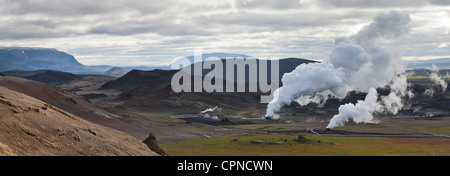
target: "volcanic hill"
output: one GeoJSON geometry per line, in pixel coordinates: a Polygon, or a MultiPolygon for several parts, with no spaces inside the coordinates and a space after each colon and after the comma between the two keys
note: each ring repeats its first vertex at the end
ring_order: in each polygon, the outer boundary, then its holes
{"type": "MultiPolygon", "coordinates": [[[[123,92],[117,99],[124,101],[120,108],[135,108],[149,110],[160,113],[169,112],[172,114],[183,113],[197,113],[201,110],[210,107],[218,106],[222,108],[226,111],[229,110],[234,112],[239,111],[245,111],[257,109],[264,109],[265,104],[260,104],[260,95],[264,94],[260,92],[215,92],[209,93],[204,91],[200,92],[185,92],[175,93],[171,87],[171,80],[173,76],[179,70],[154,70],[150,71],[132,70],[125,75],[115,80],[108,82],[101,87],[101,89],[115,89],[123,92]]],[[[293,70],[297,66],[301,64],[315,62],[310,60],[295,58],[287,58],[279,60],[279,77],[278,81],[281,82],[282,75],[293,70]]],[[[227,59],[221,59],[223,68],[225,74],[227,59]]],[[[212,70],[203,69],[203,76],[212,70]]],[[[205,61],[201,63],[196,63],[190,66],[192,71],[195,64],[202,64],[209,61],[205,61]]],[[[249,68],[245,66],[246,77],[248,77],[249,68]]],[[[222,80],[226,85],[231,80],[222,80]]],[[[246,85],[250,81],[246,78],[246,85]]],[[[259,60],[256,58],[257,64],[259,64],[259,60]]],[[[237,71],[236,68],[234,71],[236,76],[237,71]]],[[[270,74],[270,68],[267,73],[270,74]]]]}
{"type": "Polygon", "coordinates": [[[21,78],[6,76],[0,76],[0,86],[25,94],[72,114],[91,122],[105,126],[131,134],[136,137],[136,135],[141,136],[147,136],[149,131],[132,125],[121,120],[123,117],[117,115],[104,108],[92,103],[84,97],[80,96],[73,92],[68,91],[42,83],[21,78]]]}
{"type": "Polygon", "coordinates": [[[0,86],[0,155],[25,155],[29,156],[38,155],[117,155],[157,155],[139,140],[124,133],[89,122],[81,118],[54,106],[13,90],[0,86]]]}

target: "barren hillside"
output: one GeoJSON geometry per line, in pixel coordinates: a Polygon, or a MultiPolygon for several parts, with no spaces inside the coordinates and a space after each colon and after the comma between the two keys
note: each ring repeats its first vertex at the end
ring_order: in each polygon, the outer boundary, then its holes
{"type": "Polygon", "coordinates": [[[79,117],[29,96],[0,86],[0,156],[3,155],[157,155],[139,140],[135,138],[118,131],[89,122],[79,117]]]}
{"type": "Polygon", "coordinates": [[[134,126],[121,120],[122,117],[112,113],[105,109],[92,103],[88,100],[72,92],[62,90],[61,88],[54,87],[46,84],[16,77],[4,76],[0,76],[0,85],[12,90],[25,94],[47,103],[91,122],[112,128],[118,130],[127,132],[129,134],[138,134],[141,136],[148,136],[148,130],[134,126]]]}

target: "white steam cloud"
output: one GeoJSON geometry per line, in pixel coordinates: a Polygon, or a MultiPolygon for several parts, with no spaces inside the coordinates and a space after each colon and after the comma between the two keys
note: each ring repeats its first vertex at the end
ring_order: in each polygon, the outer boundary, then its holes
{"type": "Polygon", "coordinates": [[[362,122],[366,123],[373,122],[373,112],[384,113],[389,112],[395,114],[401,109],[405,107],[401,99],[406,96],[412,97],[413,93],[407,90],[408,85],[404,74],[405,68],[401,60],[397,40],[406,34],[410,30],[407,26],[410,20],[410,16],[393,10],[388,13],[384,13],[377,15],[372,23],[364,27],[356,35],[348,37],[339,37],[335,39],[334,49],[330,55],[324,62],[299,65],[295,70],[290,73],[286,73],[282,78],[283,86],[275,91],[274,98],[268,105],[266,117],[270,117],[283,106],[289,104],[295,100],[301,105],[305,105],[311,102],[319,102],[323,103],[329,95],[342,98],[346,96],[348,92],[354,90],[368,93],[365,100],[361,100],[354,104],[348,104],[342,105],[339,109],[339,114],[334,116],[327,127],[332,128],[341,125],[350,119],[357,123],[362,122]],[[391,92],[388,96],[379,97],[375,88],[384,87],[388,84],[391,92]],[[396,43],[395,47],[390,46],[389,50],[379,47],[380,43],[390,43],[396,43]]]}
{"type": "Polygon", "coordinates": [[[339,114],[335,115],[330,121],[329,126],[328,124],[327,128],[333,128],[337,126],[341,126],[344,123],[351,119],[355,122],[358,123],[364,122],[365,123],[369,123],[373,122],[373,113],[378,110],[379,110],[381,106],[378,102],[378,95],[376,89],[372,88],[371,88],[366,96],[364,101],[360,100],[355,104],[350,103],[343,105],[340,106],[338,110],[339,110],[339,114]]]}
{"type": "Polygon", "coordinates": [[[207,112],[212,112],[218,110],[219,111],[222,109],[217,106],[213,107],[215,108],[207,108],[207,109],[200,112],[201,113],[203,114],[207,112]]]}
{"type": "Polygon", "coordinates": [[[309,64],[303,64],[299,65],[296,69],[289,73],[284,74],[282,78],[283,86],[274,91],[274,98],[268,105],[267,111],[265,117],[272,117],[277,110],[278,112],[283,105],[289,104],[296,99],[300,98],[302,96],[311,96],[317,93],[325,91],[331,91],[335,95],[342,97],[346,95],[345,74],[342,68],[335,68],[332,64],[322,63],[313,63],[309,64]]]}
{"type": "Polygon", "coordinates": [[[403,102],[403,98],[406,97],[412,98],[415,95],[408,88],[407,77],[403,74],[396,76],[390,83],[388,88],[392,91],[386,96],[379,97],[377,92],[375,88],[370,88],[368,93],[366,96],[364,101],[360,100],[355,104],[350,103],[343,105],[339,106],[339,114],[335,115],[330,121],[330,122],[326,128],[333,128],[339,126],[343,126],[343,124],[351,119],[356,123],[374,123],[376,122],[373,117],[374,113],[385,113],[397,114],[399,110],[400,110],[406,107],[405,103],[403,102]]]}
{"type": "MultiPolygon", "coordinates": [[[[438,85],[444,93],[446,90],[448,85],[445,80],[438,75],[439,69],[438,67],[433,64],[431,69],[431,73],[429,75],[430,79],[433,83],[434,85],[438,85]]],[[[429,96],[430,96],[431,99],[436,91],[433,86],[432,88],[425,89],[424,93],[422,94],[429,96]]]]}
{"type": "Polygon", "coordinates": [[[445,81],[445,80],[438,76],[439,68],[433,64],[432,67],[432,72],[430,74],[430,78],[433,82],[435,84],[440,86],[443,92],[444,91],[445,93],[445,89],[446,91],[448,85],[447,84],[445,81]]]}

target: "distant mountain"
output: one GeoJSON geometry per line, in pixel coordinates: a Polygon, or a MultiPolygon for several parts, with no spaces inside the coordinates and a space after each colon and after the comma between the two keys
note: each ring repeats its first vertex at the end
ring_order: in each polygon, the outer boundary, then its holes
{"type": "MultiPolygon", "coordinates": [[[[210,57],[216,57],[220,59],[232,58],[241,57],[245,59],[253,56],[243,55],[245,54],[227,53],[204,53],[206,54],[202,54],[201,62],[210,57]]],[[[122,68],[129,71],[134,70],[138,70],[149,71],[158,69],[159,70],[172,70],[171,67],[171,65],[152,65],[150,66],[121,66],[121,68],[122,68]]],[[[194,64],[194,58],[196,56],[188,56],[184,58],[186,58],[191,62],[189,63],[194,64]]]]}
{"type": "MultiPolygon", "coordinates": [[[[406,70],[408,71],[405,71],[413,76],[422,76],[429,77],[430,75],[433,71],[431,69],[419,68],[415,68],[417,69],[406,70]]],[[[450,69],[440,69],[439,68],[438,75],[443,76],[449,75],[450,73],[450,69]]]]}
{"type": "MultiPolygon", "coordinates": [[[[281,84],[281,79],[284,74],[290,72],[295,69],[298,65],[305,63],[313,63],[318,61],[306,60],[308,59],[294,58],[285,58],[283,59],[279,59],[279,81],[281,84]]],[[[249,79],[249,71],[250,67],[246,66],[245,71],[245,77],[246,83],[251,82],[258,82],[259,78],[259,67],[260,59],[252,57],[251,57],[247,59],[251,59],[255,60],[256,64],[256,68],[252,68],[258,73],[257,76],[258,80],[253,80],[249,79]]],[[[232,57],[226,57],[229,59],[219,59],[222,63],[223,75],[227,75],[227,61],[231,59],[235,59],[232,57]]],[[[204,64],[208,62],[213,62],[211,61],[205,61],[201,62],[195,63],[189,66],[191,66],[191,74],[194,75],[194,69],[196,65],[204,64]]],[[[267,60],[267,76],[271,75],[271,65],[272,61],[271,60],[267,60]]],[[[232,78],[225,78],[226,80],[231,81],[237,82],[237,73],[238,71],[236,67],[234,70],[234,79],[232,78]]],[[[205,76],[206,75],[214,69],[203,69],[202,71],[202,75],[205,76]]],[[[196,67],[200,67],[202,66],[198,66],[196,67]]]]}
{"type": "MultiPolygon", "coordinates": [[[[234,53],[225,53],[217,52],[215,53],[208,53],[202,54],[202,60],[200,61],[204,61],[208,58],[216,57],[217,58],[221,59],[234,58],[241,57],[245,59],[250,58],[255,58],[255,57],[247,55],[234,53]]],[[[196,56],[189,56],[185,58],[189,59],[192,63],[196,62],[194,60],[196,56]]]]}
{"type": "Polygon", "coordinates": [[[41,48],[29,48],[16,47],[12,48],[0,48],[0,62],[2,63],[0,66],[0,71],[17,70],[38,70],[42,69],[61,70],[65,70],[82,69],[85,65],[80,64],[73,56],[55,49],[41,48]]]}
{"type": "Polygon", "coordinates": [[[104,73],[108,75],[123,75],[127,73],[129,71],[119,67],[114,67],[110,69],[105,72],[104,73]]]}
{"type": "Polygon", "coordinates": [[[431,68],[433,64],[438,67],[441,68],[450,68],[450,58],[441,58],[437,59],[424,60],[410,61],[405,61],[406,65],[406,66],[408,69],[421,68],[431,68]]]}
{"type": "Polygon", "coordinates": [[[95,66],[86,66],[80,63],[71,55],[67,53],[59,51],[55,49],[47,48],[39,48],[17,47],[4,47],[0,49],[0,71],[19,70],[31,71],[32,70],[54,70],[75,73],[94,73],[103,72],[113,67],[110,66],[106,67],[102,66],[97,67],[95,66]]]}
{"type": "Polygon", "coordinates": [[[128,71],[135,70],[143,70],[148,71],[157,69],[164,70],[169,70],[171,69],[170,66],[166,65],[156,65],[152,66],[122,66],[120,67],[128,71]]]}
{"type": "MultiPolygon", "coordinates": [[[[4,47],[0,49],[0,72],[15,70],[31,71],[40,70],[52,70],[73,73],[109,74],[117,75],[124,74],[128,71],[135,69],[150,71],[155,69],[164,70],[171,70],[170,65],[150,66],[124,67],[116,68],[108,65],[88,66],[82,64],[77,61],[74,56],[64,52],[49,48],[38,48],[16,47],[4,47]]],[[[246,59],[256,59],[256,63],[260,64],[258,59],[248,55],[232,53],[205,53],[207,54],[202,54],[201,63],[203,63],[205,59],[212,57],[222,60],[225,68],[225,61],[230,58],[236,58],[240,57],[246,59]]],[[[306,62],[312,62],[314,61],[300,60],[293,58],[289,58],[280,60],[280,73],[285,73],[285,70],[290,71],[294,69],[298,64],[306,62]]],[[[195,63],[195,56],[188,56],[187,58],[192,66],[200,63],[195,63]]],[[[204,70],[204,75],[210,70],[204,70]]],[[[280,76],[281,79],[282,74],[280,76]]]]}
{"type": "MultiPolygon", "coordinates": [[[[178,68],[178,66],[172,64],[178,64],[177,61],[181,61],[180,60],[185,58],[188,59],[190,65],[189,66],[200,63],[202,64],[206,59],[215,60],[220,60],[224,61],[227,59],[243,58],[244,59],[258,59],[254,57],[242,54],[230,53],[205,53],[200,56],[198,55],[183,57],[176,59],[168,66],[167,66],[170,70],[172,66],[172,65],[176,68],[178,68]]],[[[186,67],[186,65],[183,66],[186,67]]]]}

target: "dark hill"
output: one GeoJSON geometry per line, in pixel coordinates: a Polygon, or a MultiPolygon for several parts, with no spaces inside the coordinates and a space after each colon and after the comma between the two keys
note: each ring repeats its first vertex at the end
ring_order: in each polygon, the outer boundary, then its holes
{"type": "Polygon", "coordinates": [[[10,71],[4,72],[0,72],[0,74],[4,75],[5,76],[10,76],[23,78],[48,84],[54,86],[59,86],[75,81],[82,80],[87,77],[98,77],[113,78],[111,77],[106,75],[84,74],[75,74],[66,72],[51,70],[38,70],[30,71],[16,70],[12,70],[10,71]]]}
{"type": "Polygon", "coordinates": [[[49,70],[44,72],[35,74],[31,76],[24,78],[29,79],[35,81],[42,82],[50,85],[57,86],[70,82],[77,80],[79,80],[83,78],[83,76],[76,75],[71,73],[56,71],[49,70]]]}
{"type": "Polygon", "coordinates": [[[37,70],[31,71],[15,70],[9,70],[11,71],[1,72],[2,75],[8,76],[19,77],[23,78],[32,76],[38,73],[42,73],[50,70],[37,70]]]}
{"type": "MultiPolygon", "coordinates": [[[[139,107],[154,111],[169,111],[173,113],[181,112],[186,113],[186,112],[197,113],[198,111],[208,107],[218,106],[227,110],[246,111],[248,108],[253,109],[260,106],[259,110],[266,105],[260,103],[260,98],[261,92],[216,92],[210,93],[204,92],[184,92],[176,93],[172,91],[171,84],[172,76],[179,70],[158,70],[148,71],[132,70],[122,77],[104,84],[101,89],[117,89],[124,92],[117,98],[126,102],[122,106],[129,107],[139,107]]],[[[284,73],[290,72],[296,67],[301,64],[315,62],[309,60],[293,58],[279,60],[280,80],[284,73]]],[[[203,70],[204,75],[212,70],[203,70]]],[[[220,61],[224,62],[227,60],[223,59],[220,61]]],[[[249,70],[246,68],[247,76],[249,70]]],[[[226,65],[227,64],[223,64],[224,70],[226,65]]]]}
{"type": "MultiPolygon", "coordinates": [[[[128,89],[137,85],[137,87],[120,95],[118,99],[126,102],[119,108],[135,108],[149,110],[153,112],[165,113],[170,112],[171,114],[182,113],[197,113],[199,111],[209,107],[218,106],[226,110],[241,111],[245,111],[245,108],[250,107],[264,105],[259,103],[259,93],[247,92],[232,93],[226,92],[217,93],[217,92],[210,93],[204,92],[184,92],[176,93],[172,91],[171,84],[172,75],[178,71],[166,71],[162,70],[146,71],[132,70],[134,76],[139,75],[140,79],[135,78],[131,80],[141,80],[141,82],[129,81],[130,84],[126,84],[121,88],[128,89]],[[136,84],[144,84],[139,86],[136,84]]],[[[121,84],[110,84],[115,81],[111,81],[108,85],[113,87],[117,87],[121,84]]],[[[128,75],[118,82],[124,82],[127,77],[131,77],[133,75],[128,75]]]]}
{"type": "Polygon", "coordinates": [[[140,86],[151,83],[170,83],[171,77],[179,70],[160,70],[155,70],[149,71],[133,70],[129,72],[125,75],[115,80],[108,82],[101,87],[101,89],[117,89],[126,92],[130,91],[140,86]]]}
{"type": "MultiPolygon", "coordinates": [[[[125,75],[121,77],[116,80],[106,83],[101,89],[117,89],[126,92],[130,91],[140,86],[151,83],[167,81],[170,83],[172,76],[179,70],[163,70],[155,69],[157,70],[147,71],[133,70],[129,72],[125,75]]],[[[317,62],[309,60],[297,58],[287,58],[285,59],[280,59],[279,64],[279,80],[281,83],[282,74],[290,72],[293,70],[299,65],[304,63],[308,63],[317,62]]],[[[221,59],[223,67],[224,75],[226,75],[226,59],[221,59]]],[[[207,70],[209,69],[203,69],[203,77],[213,69],[207,70]]],[[[247,80],[246,78],[246,82],[248,82],[248,66],[245,69],[247,80]]],[[[192,74],[193,76],[194,65],[191,65],[192,74]]],[[[267,73],[270,74],[270,66],[267,73]]],[[[259,65],[259,61],[256,59],[257,64],[259,65]]],[[[236,78],[236,71],[238,70],[234,69],[236,78]]],[[[270,65],[270,60],[268,61],[268,65],[270,65]]],[[[194,63],[197,64],[202,64],[200,63],[194,63]]]]}
{"type": "MultiPolygon", "coordinates": [[[[305,63],[309,63],[316,62],[316,61],[298,58],[287,58],[283,59],[279,59],[279,79],[281,83],[281,79],[284,74],[290,72],[295,69],[298,65],[305,63]]],[[[229,59],[221,59],[222,64],[223,68],[223,75],[227,74],[226,69],[227,71],[227,60],[229,59]]],[[[246,66],[245,71],[246,75],[245,79],[247,83],[255,80],[249,80],[249,66],[246,66]]],[[[267,74],[271,76],[271,60],[267,60],[267,74]]],[[[209,61],[205,61],[201,63],[195,63],[191,65],[191,74],[194,74],[194,69],[195,65],[204,64],[209,61]]],[[[260,60],[255,58],[252,59],[256,61],[256,70],[258,74],[259,74],[259,66],[260,60]]],[[[204,76],[214,69],[203,69],[202,74],[204,76]]],[[[234,81],[237,82],[236,80],[237,70],[238,69],[235,65],[234,74],[235,76],[234,81]]],[[[226,78],[228,79],[226,80],[232,80],[230,79],[226,78]]],[[[258,76],[259,79],[259,75],[258,76]]]]}

